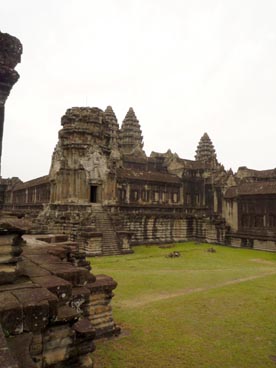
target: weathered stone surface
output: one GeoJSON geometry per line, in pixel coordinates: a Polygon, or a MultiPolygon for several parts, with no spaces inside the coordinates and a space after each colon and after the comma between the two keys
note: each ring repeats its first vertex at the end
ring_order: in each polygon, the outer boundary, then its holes
{"type": "Polygon", "coordinates": [[[77,311],[77,310],[68,306],[69,305],[65,305],[60,307],[59,306],[57,316],[55,320],[57,322],[67,322],[71,321],[76,320],[80,317],[81,311],[77,311]]]}
{"type": "Polygon", "coordinates": [[[5,334],[19,334],[23,332],[23,308],[21,304],[13,293],[8,291],[0,292],[0,323],[3,329],[5,334]]]}
{"type": "Polygon", "coordinates": [[[38,277],[50,275],[51,273],[47,270],[43,268],[38,265],[27,259],[23,259],[22,262],[19,263],[18,268],[21,275],[25,275],[31,277],[38,277]]]}
{"type": "Polygon", "coordinates": [[[58,234],[54,235],[46,235],[37,237],[37,240],[42,241],[49,243],[56,243],[65,242],[69,239],[68,238],[66,235],[62,234],[58,234]]]}
{"type": "Polygon", "coordinates": [[[212,142],[207,133],[204,133],[204,134],[201,138],[197,148],[196,153],[195,159],[199,161],[215,161],[216,163],[216,153],[212,142]]]}
{"type": "Polygon", "coordinates": [[[104,290],[112,290],[116,288],[117,284],[117,282],[111,277],[106,275],[100,274],[102,275],[96,275],[96,281],[92,283],[89,283],[85,286],[90,289],[91,293],[97,293],[104,290]]]}
{"type": "Polygon", "coordinates": [[[78,339],[78,337],[82,338],[95,337],[95,330],[92,325],[88,319],[83,319],[81,320],[80,320],[73,325],[73,329],[75,330],[77,337],[78,339]]]}
{"type": "Polygon", "coordinates": [[[13,86],[17,82],[19,75],[14,69],[21,59],[22,49],[22,45],[18,39],[8,34],[0,32],[0,161],[1,163],[2,147],[3,132],[4,118],[4,106],[7,98],[13,86]]]}
{"type": "Polygon", "coordinates": [[[9,347],[10,351],[12,351],[16,360],[18,364],[19,368],[37,368],[37,366],[32,359],[30,355],[30,348],[32,340],[32,334],[30,333],[23,333],[23,334],[12,336],[7,339],[7,343],[9,347]]]}
{"type": "Polygon", "coordinates": [[[33,333],[32,336],[32,340],[29,348],[31,357],[33,357],[41,355],[43,350],[43,337],[42,333],[38,332],[40,333],[33,333]]]}
{"type": "Polygon", "coordinates": [[[96,337],[98,338],[104,336],[112,335],[116,335],[120,333],[120,329],[114,322],[112,314],[112,309],[110,303],[113,296],[112,290],[116,289],[117,284],[111,277],[104,275],[96,275],[96,282],[85,285],[89,289],[91,293],[89,300],[88,307],[88,317],[92,325],[96,332],[96,337]]]}
{"type": "Polygon", "coordinates": [[[12,265],[6,266],[1,265],[0,268],[0,285],[5,284],[10,284],[14,282],[15,282],[19,275],[17,271],[15,266],[12,265]]]}
{"type": "Polygon", "coordinates": [[[22,238],[22,234],[25,232],[21,229],[19,229],[9,220],[4,220],[0,213],[0,285],[3,284],[14,283],[19,275],[17,264],[20,259],[20,255],[22,252],[22,246],[24,245],[24,241],[22,238]]]}
{"type": "Polygon", "coordinates": [[[88,310],[88,306],[90,294],[91,292],[88,288],[84,287],[74,287],[72,291],[72,295],[70,303],[70,306],[75,309],[79,312],[82,311],[83,316],[87,316],[89,314],[88,310]]]}
{"type": "Polygon", "coordinates": [[[94,277],[94,276],[90,274],[88,270],[84,268],[79,267],[75,267],[68,263],[63,263],[59,262],[61,263],[45,264],[43,267],[48,271],[59,277],[64,279],[70,282],[75,286],[81,286],[85,284],[90,278],[93,283],[94,277]]]}
{"type": "Polygon", "coordinates": [[[17,299],[23,308],[23,327],[24,331],[31,331],[35,332],[39,331],[43,329],[49,324],[49,320],[55,319],[57,315],[57,304],[58,300],[56,296],[44,288],[37,288],[33,289],[27,288],[29,289],[24,289],[12,291],[12,293],[17,299]]]}
{"type": "Polygon", "coordinates": [[[60,302],[64,302],[64,303],[70,299],[72,294],[72,284],[69,282],[61,278],[52,275],[50,276],[31,277],[31,280],[35,283],[49,290],[49,291],[57,296],[60,302]]]}
{"type": "Polygon", "coordinates": [[[132,154],[132,155],[145,157],[146,156],[143,150],[142,151],[143,145],[143,139],[141,130],[139,122],[134,112],[133,108],[129,108],[125,118],[123,121],[122,126],[120,132],[120,139],[119,144],[121,149],[124,154],[132,154]]]}
{"type": "Polygon", "coordinates": [[[4,334],[0,323],[0,367],[3,368],[19,368],[19,366],[14,358],[14,356],[13,352],[10,351],[4,334]]]}

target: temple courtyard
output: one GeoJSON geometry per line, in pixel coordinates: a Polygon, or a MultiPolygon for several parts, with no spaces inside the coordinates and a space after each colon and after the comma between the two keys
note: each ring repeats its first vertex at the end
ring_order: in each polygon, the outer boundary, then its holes
{"type": "Polygon", "coordinates": [[[276,278],[276,254],[249,249],[237,249],[228,247],[194,243],[185,243],[168,246],[138,246],[132,255],[91,258],[92,269],[95,274],[107,274],[113,277],[118,283],[113,303],[114,318],[123,330],[119,337],[110,339],[102,339],[93,356],[95,367],[130,368],[144,367],[159,368],[173,367],[206,368],[272,368],[276,367],[276,296],[275,292],[276,278]],[[180,257],[168,257],[178,251],[180,257]]]}

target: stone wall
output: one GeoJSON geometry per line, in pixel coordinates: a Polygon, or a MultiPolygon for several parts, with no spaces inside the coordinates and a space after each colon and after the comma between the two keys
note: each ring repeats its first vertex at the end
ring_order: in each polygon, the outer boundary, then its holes
{"type": "Polygon", "coordinates": [[[230,199],[225,199],[223,202],[223,209],[222,213],[224,218],[225,218],[226,223],[231,227],[233,231],[237,231],[238,229],[238,208],[237,199],[235,198],[228,198],[230,199]]]}
{"type": "MultiPolygon", "coordinates": [[[[113,335],[119,333],[119,328],[115,325],[112,315],[111,301],[116,283],[112,278],[104,275],[95,276],[89,272],[90,267],[83,254],[79,251],[76,243],[65,241],[64,235],[60,237],[39,237],[47,242],[38,241],[32,236],[25,237],[27,241],[22,256],[22,261],[18,263],[19,276],[17,282],[0,286],[0,325],[3,332],[0,336],[0,349],[7,349],[6,359],[11,358],[15,367],[45,368],[80,367],[87,368],[92,367],[90,353],[95,349],[94,338],[113,335]],[[53,242],[59,239],[59,243],[53,242]]],[[[5,368],[11,365],[0,365],[5,368]]]]}
{"type": "Polygon", "coordinates": [[[122,210],[118,213],[113,213],[112,217],[114,226],[119,228],[123,228],[132,234],[130,243],[133,245],[144,244],[153,244],[177,242],[192,240],[211,242],[223,244],[225,240],[225,222],[219,218],[217,219],[212,219],[204,217],[191,215],[187,215],[172,213],[153,212],[145,214],[141,211],[141,213],[133,212],[130,211],[124,212],[122,210]]]}

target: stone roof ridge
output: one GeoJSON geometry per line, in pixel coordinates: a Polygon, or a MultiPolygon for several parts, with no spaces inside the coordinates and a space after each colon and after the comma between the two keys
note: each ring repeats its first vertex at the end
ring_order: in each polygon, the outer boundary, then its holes
{"type": "Polygon", "coordinates": [[[179,157],[177,153],[172,153],[172,152],[169,148],[165,153],[155,152],[157,151],[152,151],[150,155],[151,158],[160,157],[166,158],[170,157],[174,157],[178,159],[179,159],[179,157]]]}
{"type": "Polygon", "coordinates": [[[261,182],[242,183],[238,185],[232,186],[227,189],[224,197],[227,198],[233,198],[242,195],[255,195],[276,194],[276,181],[259,181],[261,182]]]}
{"type": "Polygon", "coordinates": [[[276,194],[276,181],[257,181],[259,182],[243,183],[238,187],[238,194],[241,195],[249,195],[268,194],[276,194]]]}
{"type": "Polygon", "coordinates": [[[28,187],[44,184],[48,183],[50,179],[49,175],[45,175],[34,179],[29,180],[25,182],[17,182],[15,185],[15,189],[18,189],[23,188],[21,189],[28,187]]]}
{"type": "Polygon", "coordinates": [[[257,174],[255,175],[262,174],[276,174],[276,168],[261,170],[253,169],[245,167],[247,166],[243,166],[238,168],[238,171],[247,171],[248,173],[257,174]]]}

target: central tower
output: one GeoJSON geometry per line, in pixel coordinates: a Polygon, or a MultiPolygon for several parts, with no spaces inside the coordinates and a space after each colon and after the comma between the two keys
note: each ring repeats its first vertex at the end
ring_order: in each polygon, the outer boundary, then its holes
{"type": "Polygon", "coordinates": [[[61,119],[62,128],[59,133],[59,140],[54,152],[50,171],[51,189],[51,202],[54,203],[100,203],[112,200],[115,196],[115,189],[112,185],[112,166],[109,159],[112,151],[111,142],[114,138],[111,134],[110,124],[103,111],[97,108],[80,107],[76,107],[67,110],[65,115],[61,119]]]}

